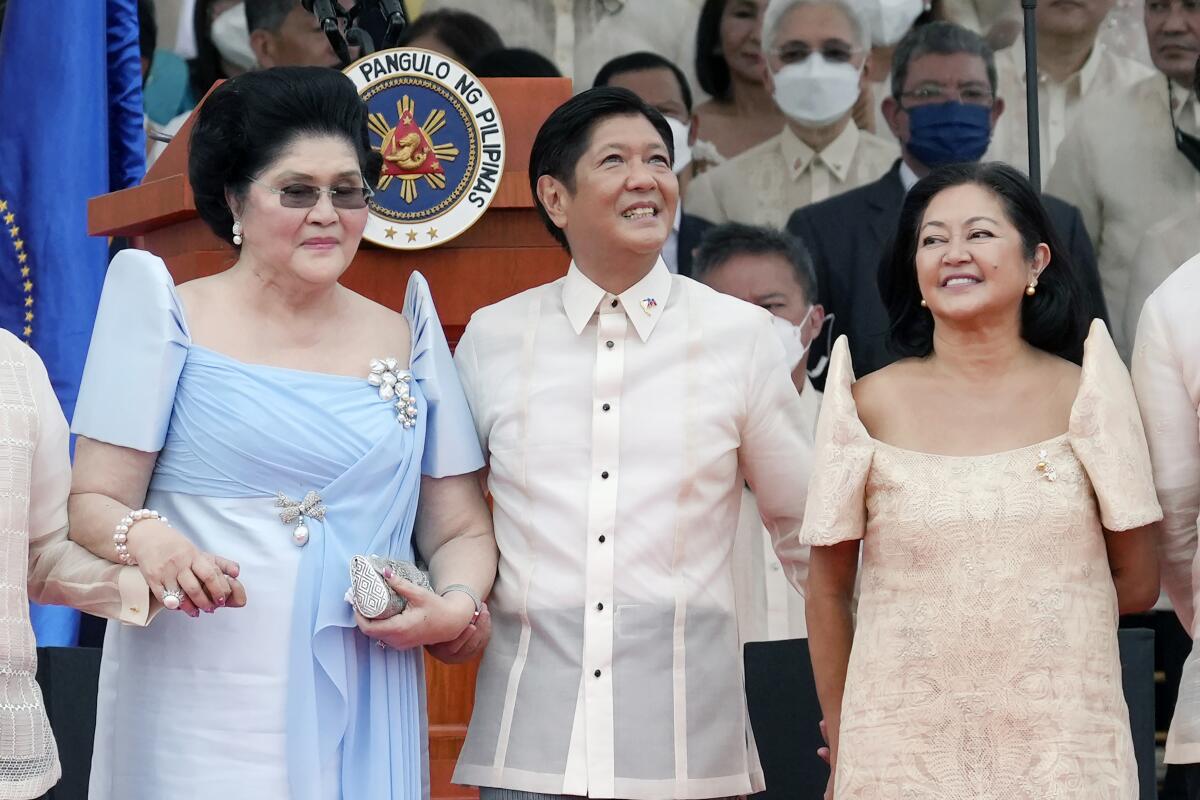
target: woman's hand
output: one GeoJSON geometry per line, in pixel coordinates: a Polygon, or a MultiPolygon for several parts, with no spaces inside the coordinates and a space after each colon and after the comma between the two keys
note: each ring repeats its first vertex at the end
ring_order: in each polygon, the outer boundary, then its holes
{"type": "Polygon", "coordinates": [[[196,618],[201,610],[211,613],[221,607],[243,607],[246,603],[245,589],[237,579],[240,569],[238,563],[199,550],[186,536],[157,520],[144,520],[131,527],[128,537],[128,547],[151,590],[162,601],[167,590],[182,591],[183,596],[178,609],[196,618]]]}
{"type": "Polygon", "coordinates": [[[826,746],[817,749],[817,754],[830,768],[830,774],[824,796],[824,800],[833,800],[834,785],[836,770],[829,742],[829,737],[826,723],[823,718],[819,723],[819,729],[826,746]]]}
{"type": "Polygon", "coordinates": [[[381,620],[370,620],[355,612],[356,621],[360,630],[366,635],[398,650],[422,646],[456,642],[468,629],[475,609],[473,601],[463,592],[451,592],[444,597],[385,570],[383,576],[393,590],[408,603],[403,612],[381,620]]]}
{"type": "Polygon", "coordinates": [[[486,603],[484,603],[477,621],[473,624],[468,624],[467,628],[453,641],[427,646],[429,653],[443,663],[452,664],[464,663],[476,657],[486,646],[490,639],[491,627],[490,612],[486,603]]]}

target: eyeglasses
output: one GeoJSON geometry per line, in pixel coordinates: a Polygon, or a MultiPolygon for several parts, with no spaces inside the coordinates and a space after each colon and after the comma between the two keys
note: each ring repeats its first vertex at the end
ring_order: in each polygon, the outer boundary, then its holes
{"type": "MultiPolygon", "coordinates": [[[[799,63],[805,60],[814,52],[812,48],[803,42],[789,42],[771,51],[784,65],[789,65],[799,63]]],[[[848,45],[830,41],[817,51],[828,63],[847,63],[851,61],[858,51],[848,45]]]]}
{"type": "Polygon", "coordinates": [[[327,194],[330,198],[331,204],[336,208],[347,210],[355,210],[365,208],[369,199],[374,196],[374,192],[368,185],[356,186],[351,185],[328,187],[319,187],[298,183],[279,188],[272,187],[253,178],[248,179],[273,194],[279,196],[281,205],[286,208],[312,208],[318,203],[321,196],[327,194]]]}
{"type": "Polygon", "coordinates": [[[911,106],[943,104],[947,102],[958,101],[964,104],[991,107],[995,99],[991,90],[981,87],[969,86],[963,87],[956,92],[937,85],[926,85],[910,91],[902,92],[900,98],[907,100],[911,106]]]}

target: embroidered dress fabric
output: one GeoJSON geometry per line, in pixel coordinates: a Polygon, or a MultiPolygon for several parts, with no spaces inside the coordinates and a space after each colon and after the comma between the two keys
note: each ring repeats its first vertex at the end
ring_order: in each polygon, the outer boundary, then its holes
{"type": "Polygon", "coordinates": [[[801,541],[815,546],[862,538],[861,591],[843,701],[835,793],[838,799],[920,797],[947,800],[988,797],[1010,800],[1136,800],[1137,773],[1122,686],[1117,640],[1117,605],[1103,538],[1160,520],[1143,429],[1128,375],[1102,322],[1096,321],[1087,340],[1080,388],[1072,409],[1068,432],[1048,441],[992,455],[953,457],[907,451],[872,439],[859,420],[850,388],[854,380],[846,337],[836,343],[818,429],[818,454],[801,541]]]}
{"type": "Polygon", "coordinates": [[[62,775],[58,753],[35,674],[37,669],[36,643],[29,615],[29,599],[26,588],[32,534],[39,535],[66,527],[65,501],[70,482],[65,425],[44,367],[34,353],[7,331],[0,331],[0,435],[3,468],[0,472],[0,547],[3,553],[0,598],[4,611],[0,626],[0,770],[0,799],[35,798],[51,788],[62,775]]]}
{"type": "Polygon", "coordinates": [[[203,549],[239,561],[249,605],[195,618],[164,612],[147,629],[109,625],[104,648],[90,795],[95,800],[195,795],[197,785],[227,798],[286,797],[303,800],[361,797],[420,798],[428,793],[422,653],[377,648],[356,629],[346,595],[349,559],[364,552],[413,561],[412,531],[421,475],[436,477],[472,472],[483,465],[473,426],[426,283],[418,273],[410,281],[403,311],[412,329],[411,390],[418,408],[414,427],[406,428],[366,375],[358,378],[247,364],[192,343],[176,291],[162,261],[146,253],[124,250],[109,268],[72,430],[95,440],[159,454],[146,501],[203,549]],[[310,539],[298,548],[275,503],[277,492],[297,501],[315,490],[326,510],[323,519],[304,517],[310,539]]]}

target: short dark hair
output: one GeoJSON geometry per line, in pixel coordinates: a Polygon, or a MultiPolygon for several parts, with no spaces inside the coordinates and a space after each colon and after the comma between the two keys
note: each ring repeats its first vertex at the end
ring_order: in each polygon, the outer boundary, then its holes
{"type": "Polygon", "coordinates": [[[442,41],[453,51],[452,55],[457,61],[466,64],[504,46],[502,39],[496,29],[483,19],[469,12],[452,9],[440,9],[423,13],[405,29],[400,38],[397,46],[407,46],[413,41],[427,34],[432,34],[442,41]]]}
{"type": "Polygon", "coordinates": [[[253,32],[260,29],[273,32],[277,32],[285,19],[291,11],[300,7],[300,0],[243,0],[248,32],[253,32]]]}
{"type": "Polygon", "coordinates": [[[200,107],[190,138],[188,172],[197,211],[217,236],[231,242],[232,215],[225,192],[244,198],[250,179],[272,163],[297,137],[307,134],[336,136],[354,147],[364,178],[369,186],[377,184],[383,159],[370,147],[367,124],[367,108],[348,77],[328,67],[279,67],[242,73],[220,85],[200,107]]]}
{"type": "Polygon", "coordinates": [[[710,228],[704,233],[693,260],[692,277],[702,281],[707,274],[723,265],[732,258],[739,255],[778,256],[786,260],[792,267],[796,281],[810,304],[817,303],[818,285],[812,258],[801,239],[787,232],[768,227],[747,225],[736,223],[727,223],[710,228]]]}
{"type": "Polygon", "coordinates": [[[614,78],[620,75],[657,69],[667,69],[673,73],[678,82],[686,110],[691,114],[693,106],[693,97],[689,83],[685,75],[679,67],[661,55],[646,51],[642,51],[619,56],[606,63],[598,72],[593,83],[593,87],[609,86],[614,78]]]}
{"type": "Polygon", "coordinates": [[[1051,266],[1039,275],[1036,293],[1021,300],[1021,337],[1031,345],[1080,364],[1088,325],[1080,279],[1067,249],[1063,246],[1041,201],[1024,174],[1002,162],[975,162],[938,167],[909,190],[901,210],[897,231],[880,264],[879,289],[891,323],[890,338],[893,351],[899,356],[924,357],[933,352],[933,316],[920,306],[921,296],[915,265],[920,223],[931,200],[942,191],[961,185],[975,184],[990,192],[1000,201],[1006,216],[1019,233],[1025,257],[1032,258],[1038,244],[1045,243],[1051,251],[1051,266]]]}
{"type": "Polygon", "coordinates": [[[698,19],[696,41],[695,69],[699,85],[707,94],[721,101],[731,100],[732,83],[730,70],[721,48],[721,20],[728,0],[705,0],[698,19]]]}
{"type": "Polygon", "coordinates": [[[892,62],[891,85],[892,96],[897,99],[901,97],[911,63],[917,59],[928,54],[951,55],[964,53],[977,56],[984,61],[991,90],[995,94],[998,84],[997,73],[993,51],[983,38],[971,30],[950,22],[934,21],[913,28],[902,38],[895,49],[892,62]]]}
{"type": "Polygon", "coordinates": [[[193,96],[197,101],[204,96],[216,81],[228,78],[221,67],[221,56],[211,37],[212,17],[211,10],[215,0],[196,0],[193,15],[193,28],[196,46],[196,57],[189,62],[189,78],[193,96]]]}
{"type": "Polygon", "coordinates": [[[500,48],[485,53],[473,61],[469,66],[471,72],[478,77],[551,78],[563,77],[554,63],[541,54],[526,48],[500,48]]]}
{"type": "Polygon", "coordinates": [[[137,5],[139,28],[139,46],[141,58],[149,63],[153,61],[155,51],[157,47],[157,40],[158,32],[155,9],[152,0],[139,0],[137,5]]]}
{"type": "Polygon", "coordinates": [[[662,115],[629,90],[617,87],[600,87],[586,90],[568,100],[553,111],[540,128],[531,149],[529,164],[530,187],[543,223],[558,242],[570,251],[565,233],[553,223],[538,197],[537,185],[541,176],[548,175],[557,179],[573,192],[576,165],[589,146],[593,130],[603,121],[616,116],[641,116],[648,120],[663,139],[669,158],[673,158],[674,141],[670,127],[662,115]]]}

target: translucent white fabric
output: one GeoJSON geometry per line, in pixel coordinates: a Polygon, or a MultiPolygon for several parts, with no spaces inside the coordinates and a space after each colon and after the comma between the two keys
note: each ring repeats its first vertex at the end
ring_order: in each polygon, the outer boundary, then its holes
{"type": "Polygon", "coordinates": [[[493,634],[481,665],[470,728],[454,778],[459,783],[544,793],[638,800],[712,798],[758,791],[764,785],[747,718],[733,591],[731,556],[743,484],[749,482],[790,580],[797,582],[803,550],[794,544],[803,515],[810,449],[797,397],[769,313],[667,271],[661,259],[645,278],[618,296],[607,294],[573,264],[565,279],[530,290],[475,313],[455,355],[489,464],[500,563],[492,598],[493,634]]]}
{"type": "MultiPolygon", "coordinates": [[[[1200,326],[1196,314],[1200,288],[1200,257],[1194,257],[1181,266],[1147,299],[1138,325],[1133,356],[1133,377],[1149,443],[1157,491],[1164,515],[1160,537],[1160,554],[1163,584],[1183,627],[1195,640],[1197,596],[1200,592],[1200,554],[1197,547],[1198,519],[1200,512],[1200,326]]],[[[1185,662],[1166,748],[1166,762],[1181,764],[1200,763],[1200,654],[1195,644],[1185,662]]]]}
{"type": "Polygon", "coordinates": [[[148,614],[148,590],[135,568],[117,566],[94,556],[66,538],[67,504],[71,478],[67,426],[44,367],[36,354],[7,331],[0,330],[0,800],[23,800],[41,795],[57,782],[61,772],[56,747],[35,677],[37,666],[34,635],[29,616],[29,602],[72,605],[102,616],[144,622],[148,614]]]}

